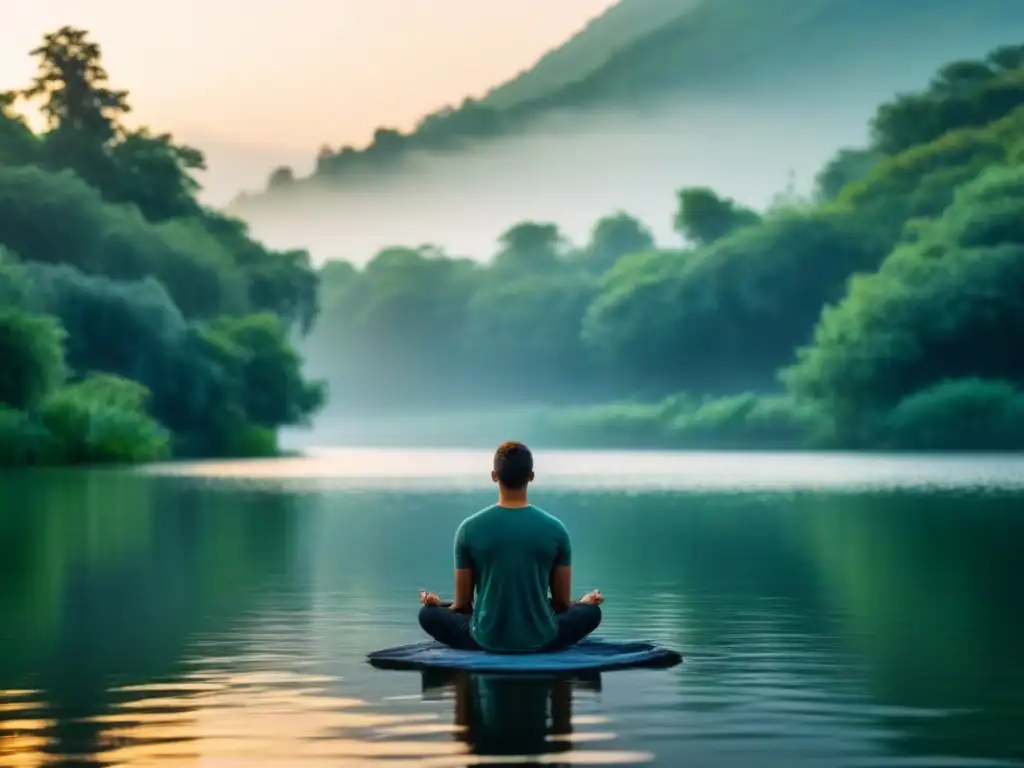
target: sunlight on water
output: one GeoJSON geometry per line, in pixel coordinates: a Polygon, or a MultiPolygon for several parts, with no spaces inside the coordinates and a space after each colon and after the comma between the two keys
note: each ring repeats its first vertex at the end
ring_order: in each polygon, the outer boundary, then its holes
{"type": "MultiPolygon", "coordinates": [[[[170,679],[112,685],[102,694],[106,704],[102,713],[54,719],[40,714],[63,708],[39,690],[0,690],[0,768],[24,768],[79,761],[115,768],[209,766],[382,766],[415,764],[440,767],[505,764],[639,765],[651,761],[648,752],[602,747],[617,738],[602,715],[573,714],[573,704],[600,688],[593,680],[544,682],[486,681],[453,673],[423,679],[419,695],[375,696],[376,704],[358,694],[367,688],[348,684],[343,676],[304,671],[318,662],[305,647],[304,635],[277,613],[257,612],[218,638],[197,638],[180,674],[170,679]],[[259,650],[272,646],[279,652],[259,650]]],[[[372,672],[353,658],[348,670],[372,672]]],[[[419,674],[397,678],[405,681],[420,680],[419,674]]],[[[387,673],[371,670],[378,680],[387,673]]]]}
{"type": "Polygon", "coordinates": [[[419,640],[417,588],[450,589],[452,536],[461,519],[493,498],[488,451],[327,450],[291,460],[170,464],[138,470],[68,471],[0,478],[0,496],[20,500],[0,511],[0,768],[298,766],[654,765],[723,768],[884,768],[1024,766],[1024,621],[1020,609],[1020,541],[1024,540],[1024,466],[1020,457],[918,457],[565,452],[539,453],[537,499],[565,522],[574,539],[573,582],[580,591],[597,585],[607,595],[599,636],[614,639],[646,639],[678,649],[686,661],[675,667],[541,679],[377,670],[366,662],[367,651],[419,640]]]}
{"type": "MultiPolygon", "coordinates": [[[[549,489],[684,490],[795,490],[806,489],[853,490],[896,488],[958,488],[1024,489],[1024,456],[902,456],[838,454],[535,451],[538,483],[549,489]]],[[[473,489],[489,486],[490,452],[426,448],[422,449],[311,449],[303,456],[289,459],[165,464],[148,467],[142,471],[152,474],[247,480],[285,486],[296,483],[317,489],[378,488],[398,484],[405,488],[473,489]]]]}
{"type": "MultiPolygon", "coordinates": [[[[108,714],[81,718],[64,725],[94,728],[93,750],[84,755],[49,754],[56,721],[29,716],[49,706],[35,691],[0,691],[0,710],[5,713],[0,729],[0,766],[15,768],[42,766],[61,760],[78,759],[107,766],[175,768],[196,765],[353,765],[407,765],[410,758],[424,766],[458,766],[485,763],[551,762],[547,756],[527,749],[523,754],[472,754],[469,730],[473,728],[473,691],[463,682],[442,682],[443,699],[453,701],[456,722],[442,721],[449,713],[442,710],[381,713],[360,700],[332,693],[340,680],[276,670],[248,673],[210,667],[173,682],[114,687],[108,691],[113,711],[108,714]]],[[[539,738],[566,744],[551,748],[559,763],[598,765],[643,763],[651,758],[647,753],[571,748],[570,743],[585,745],[616,739],[614,732],[571,732],[588,724],[586,717],[571,723],[570,694],[563,691],[562,710],[553,713],[562,726],[539,738]]],[[[522,735],[527,742],[539,735],[526,729],[522,735]]],[[[603,724],[603,718],[593,718],[589,724],[603,724]]]]}

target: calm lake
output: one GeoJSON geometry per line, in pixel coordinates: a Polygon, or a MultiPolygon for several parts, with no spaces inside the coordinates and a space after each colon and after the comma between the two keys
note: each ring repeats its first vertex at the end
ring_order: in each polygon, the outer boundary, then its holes
{"type": "Polygon", "coordinates": [[[620,671],[568,680],[508,680],[376,670],[363,661],[369,650],[419,640],[417,589],[452,590],[452,535],[460,520],[493,500],[488,451],[351,449],[283,460],[162,466],[143,469],[0,473],[0,766],[186,766],[598,764],[775,768],[798,766],[1024,766],[1024,458],[997,458],[538,452],[534,502],[562,518],[574,538],[574,592],[599,588],[607,595],[601,637],[656,639],[683,652],[686,662],[669,670],[620,671]]]}

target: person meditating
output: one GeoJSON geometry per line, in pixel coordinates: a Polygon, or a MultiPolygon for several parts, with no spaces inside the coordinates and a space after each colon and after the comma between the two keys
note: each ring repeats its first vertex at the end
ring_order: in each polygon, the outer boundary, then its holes
{"type": "Polygon", "coordinates": [[[534,479],[532,453],[523,443],[506,442],[496,450],[491,477],[498,485],[498,502],[465,519],[456,531],[454,547],[455,573],[455,601],[446,604],[433,592],[421,591],[420,625],[433,639],[458,650],[480,650],[496,653],[526,653],[558,650],[576,644],[600,625],[602,596],[598,589],[571,603],[571,545],[568,531],[561,521],[527,501],[527,487],[534,479]]]}

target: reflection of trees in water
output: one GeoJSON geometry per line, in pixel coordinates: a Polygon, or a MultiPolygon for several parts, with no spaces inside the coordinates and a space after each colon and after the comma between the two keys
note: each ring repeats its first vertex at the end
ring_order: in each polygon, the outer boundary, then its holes
{"type": "Polygon", "coordinates": [[[691,649],[715,644],[724,634],[733,630],[738,613],[762,614],[762,631],[811,635],[826,631],[814,564],[808,555],[797,515],[792,506],[794,493],[649,493],[551,494],[550,508],[556,509],[574,536],[574,581],[582,585],[596,582],[608,596],[603,630],[612,625],[625,604],[637,613],[629,619],[636,634],[644,636],[651,631],[645,624],[658,608],[654,596],[661,592],[672,597],[678,614],[673,622],[679,634],[664,639],[671,645],[691,649]],[[766,607],[765,601],[783,597],[789,605],[786,611],[766,607]]]}
{"type": "Polygon", "coordinates": [[[526,756],[567,752],[573,750],[573,699],[575,690],[601,691],[601,675],[597,672],[556,678],[525,675],[474,674],[441,670],[432,670],[421,673],[424,696],[437,696],[450,690],[454,692],[454,719],[457,727],[456,737],[466,743],[474,754],[497,757],[517,755],[526,756]]]}
{"type": "MultiPolygon", "coordinates": [[[[569,524],[580,544],[576,571],[598,573],[609,597],[607,621],[620,601],[645,601],[647,621],[658,615],[649,595],[660,591],[673,593],[678,637],[671,640],[692,658],[700,647],[728,657],[758,646],[763,671],[787,673],[817,694],[854,687],[872,697],[878,724],[891,736],[892,749],[916,756],[955,755],[1024,760],[1024,612],[1024,573],[1020,553],[1024,532],[1022,496],[970,490],[963,493],[926,492],[682,494],[555,494],[551,504],[569,524]],[[592,551],[599,562],[586,562],[592,551]]],[[[756,662],[738,660],[699,666],[701,685],[732,684],[756,662]]],[[[851,702],[850,718],[862,716],[851,702]]]]}
{"type": "Polygon", "coordinates": [[[215,494],[178,482],[118,472],[25,473],[0,482],[0,494],[19,503],[0,506],[0,605],[4,619],[0,639],[0,688],[41,688],[39,698],[54,721],[52,750],[59,754],[90,754],[98,744],[103,725],[90,720],[111,710],[111,685],[166,679],[185,672],[183,656],[189,637],[224,629],[248,607],[251,594],[269,579],[286,572],[295,516],[286,513],[293,500],[289,496],[249,493],[215,494]]]}
{"type": "Polygon", "coordinates": [[[1021,543],[1024,539],[1024,501],[1018,496],[998,494],[918,494],[904,493],[822,500],[805,511],[811,553],[819,566],[825,593],[843,618],[842,636],[864,661],[868,684],[877,702],[895,708],[878,716],[893,734],[893,748],[913,755],[957,755],[1004,760],[1024,760],[1024,613],[1024,568],[1021,564],[1021,543]]]}

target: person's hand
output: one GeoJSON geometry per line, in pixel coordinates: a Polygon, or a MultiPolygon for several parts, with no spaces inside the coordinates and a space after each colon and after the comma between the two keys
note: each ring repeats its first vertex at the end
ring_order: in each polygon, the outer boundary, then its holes
{"type": "Polygon", "coordinates": [[[593,590],[593,591],[583,596],[578,602],[582,604],[595,605],[599,605],[604,602],[604,598],[599,590],[593,590]]]}
{"type": "Polygon", "coordinates": [[[440,598],[437,594],[420,589],[419,596],[421,604],[428,606],[439,606],[442,602],[440,598]]]}

